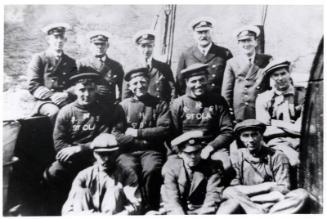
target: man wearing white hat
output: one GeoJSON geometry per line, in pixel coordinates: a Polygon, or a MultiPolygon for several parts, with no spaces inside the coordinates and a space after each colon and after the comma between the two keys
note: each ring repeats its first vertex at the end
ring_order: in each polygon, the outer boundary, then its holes
{"type": "Polygon", "coordinates": [[[63,48],[66,41],[65,32],[71,27],[65,23],[55,23],[46,26],[41,30],[46,34],[46,38],[48,43],[48,49],[45,51],[34,55],[28,67],[27,72],[29,79],[28,89],[37,101],[35,109],[34,115],[44,115],[49,116],[50,120],[54,123],[57,114],[60,108],[70,102],[71,102],[72,96],[67,90],[69,87],[69,78],[75,74],[76,74],[76,65],[75,60],[70,57],[63,52],[63,48]]]}
{"type": "Polygon", "coordinates": [[[238,43],[240,54],[227,61],[222,87],[222,95],[227,101],[229,105],[231,113],[235,115],[234,116],[237,123],[246,119],[255,118],[255,100],[261,89],[262,73],[260,69],[264,68],[269,62],[272,57],[270,55],[260,54],[256,53],[257,41],[260,31],[258,27],[254,26],[245,26],[236,31],[235,36],[238,43]]]}
{"type": "Polygon", "coordinates": [[[107,104],[117,102],[121,100],[122,87],[124,72],[121,64],[118,62],[108,57],[107,52],[110,45],[109,42],[109,36],[110,34],[104,31],[92,31],[87,34],[87,37],[90,43],[90,55],[77,61],[77,65],[79,73],[90,72],[99,74],[102,78],[102,82],[97,88],[98,99],[102,104],[107,105],[107,104]],[[118,89],[118,93],[116,92],[118,89]]]}
{"type": "Polygon", "coordinates": [[[190,29],[192,30],[195,44],[183,52],[180,57],[178,63],[176,75],[177,88],[179,96],[185,94],[185,85],[184,80],[181,79],[181,70],[182,70],[195,63],[199,63],[208,64],[208,69],[209,73],[208,78],[208,82],[209,90],[221,95],[221,86],[226,63],[228,59],[232,58],[232,53],[226,48],[218,46],[212,42],[211,32],[214,24],[213,19],[206,17],[201,17],[194,20],[190,23],[190,29]]]}
{"type": "MultiPolygon", "coordinates": [[[[158,97],[160,99],[165,101],[169,101],[176,97],[176,93],[174,77],[171,69],[169,65],[165,63],[159,61],[153,58],[153,52],[155,44],[155,37],[154,33],[150,30],[143,30],[136,33],[133,38],[133,41],[137,47],[139,54],[141,66],[148,68],[149,72],[149,83],[148,92],[154,96],[158,97]]],[[[133,95],[129,91],[127,83],[124,90],[124,98],[128,97],[133,95]]]]}
{"type": "Polygon", "coordinates": [[[136,187],[131,187],[125,183],[128,178],[116,163],[116,159],[119,154],[119,145],[114,135],[105,133],[104,133],[97,136],[91,144],[93,155],[96,161],[94,165],[79,172],[73,182],[68,198],[63,207],[62,212],[63,215],[74,214],[114,214],[125,215],[138,214],[141,201],[140,194],[136,187]]]}

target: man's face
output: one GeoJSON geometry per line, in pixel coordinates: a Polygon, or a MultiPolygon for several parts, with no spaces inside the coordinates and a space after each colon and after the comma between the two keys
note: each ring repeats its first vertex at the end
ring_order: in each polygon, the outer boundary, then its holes
{"type": "Polygon", "coordinates": [[[188,90],[189,91],[191,96],[196,98],[201,96],[205,93],[208,81],[207,76],[205,75],[200,75],[196,76],[191,76],[190,78],[186,79],[186,86],[188,90]]]}
{"type": "Polygon", "coordinates": [[[261,150],[261,142],[263,138],[261,133],[257,130],[253,129],[248,129],[250,130],[245,130],[241,132],[240,137],[240,139],[244,145],[249,151],[251,153],[255,153],[261,150]]]}
{"type": "Polygon", "coordinates": [[[238,41],[239,48],[241,52],[242,53],[246,55],[252,55],[255,51],[256,46],[257,48],[257,41],[255,37],[254,36],[250,36],[250,37],[245,39],[239,40],[238,41]]]}
{"type": "Polygon", "coordinates": [[[148,79],[146,77],[142,76],[138,76],[133,78],[129,81],[129,88],[136,97],[140,97],[146,94],[147,93],[148,85],[148,79]]]}
{"type": "Polygon", "coordinates": [[[201,145],[198,145],[194,146],[187,146],[182,150],[184,151],[179,152],[179,155],[183,160],[186,166],[187,165],[189,167],[194,167],[198,165],[201,159],[201,153],[202,147],[201,145]]]}
{"type": "Polygon", "coordinates": [[[77,102],[81,105],[88,105],[94,102],[95,101],[96,89],[96,84],[93,82],[90,83],[85,85],[82,83],[77,83],[75,86],[75,93],[77,97],[77,102]]]}
{"type": "Polygon", "coordinates": [[[142,58],[146,60],[152,56],[154,47],[154,43],[142,43],[144,44],[139,44],[137,47],[139,51],[142,56],[142,58]]]}
{"type": "Polygon", "coordinates": [[[116,161],[116,159],[118,155],[118,151],[104,152],[98,152],[94,151],[94,156],[96,160],[97,165],[99,166],[102,171],[106,171],[113,167],[116,161]]]}
{"type": "Polygon", "coordinates": [[[193,36],[195,40],[198,45],[204,47],[208,45],[212,42],[211,32],[210,28],[209,30],[204,30],[198,31],[194,30],[193,32],[193,36]]]}
{"type": "Polygon", "coordinates": [[[283,68],[275,70],[271,75],[271,79],[275,82],[275,88],[280,91],[284,91],[288,89],[291,83],[291,79],[290,74],[287,69],[283,68]]]}
{"type": "Polygon", "coordinates": [[[47,41],[49,45],[49,48],[53,51],[62,51],[65,43],[66,41],[66,39],[64,35],[58,34],[51,34],[53,35],[48,35],[47,37],[47,41]]]}
{"type": "Polygon", "coordinates": [[[106,54],[107,50],[109,47],[109,43],[107,42],[93,42],[95,43],[91,43],[90,46],[91,51],[94,56],[100,56],[100,57],[106,54]]]}

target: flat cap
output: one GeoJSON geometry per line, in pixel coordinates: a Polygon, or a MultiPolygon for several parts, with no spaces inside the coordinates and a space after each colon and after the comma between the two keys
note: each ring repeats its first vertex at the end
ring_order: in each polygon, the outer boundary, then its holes
{"type": "Polygon", "coordinates": [[[51,23],[53,24],[48,24],[48,25],[42,28],[42,32],[43,32],[48,35],[64,35],[67,29],[68,31],[71,28],[69,24],[65,23],[51,23]]]}
{"type": "Polygon", "coordinates": [[[208,17],[198,17],[190,22],[189,27],[192,30],[196,31],[200,31],[212,29],[214,22],[214,20],[212,18],[208,17]]]}
{"type": "Polygon", "coordinates": [[[140,68],[135,68],[127,72],[124,77],[125,81],[129,81],[133,78],[139,76],[143,76],[147,78],[149,77],[149,70],[147,68],[143,67],[138,67],[140,68]]]}
{"type": "Polygon", "coordinates": [[[191,77],[191,76],[204,75],[208,74],[208,69],[207,71],[208,66],[207,64],[197,63],[196,63],[189,66],[181,71],[181,77],[184,79],[191,77]]]}
{"type": "Polygon", "coordinates": [[[153,31],[149,30],[142,30],[138,32],[133,36],[133,42],[138,45],[141,44],[153,43],[155,39],[155,35],[153,31]]]}
{"type": "Polygon", "coordinates": [[[96,81],[100,79],[100,75],[96,73],[80,73],[70,77],[69,79],[72,84],[73,84],[82,79],[90,79],[96,81]]]}
{"type": "Polygon", "coordinates": [[[255,119],[248,119],[236,124],[234,128],[234,132],[238,135],[244,130],[253,129],[260,131],[261,133],[265,133],[264,132],[266,128],[266,125],[263,123],[255,119]]]}
{"type": "Polygon", "coordinates": [[[91,144],[91,148],[96,152],[109,152],[116,151],[119,149],[117,140],[116,139],[114,135],[106,133],[102,133],[96,137],[92,142],[91,144]]]}
{"type": "Polygon", "coordinates": [[[99,43],[108,42],[110,34],[108,32],[104,31],[90,31],[87,35],[87,37],[90,41],[92,43],[99,43]]]}
{"type": "Polygon", "coordinates": [[[242,40],[250,38],[251,36],[258,37],[260,34],[260,30],[257,26],[253,25],[246,25],[236,30],[234,34],[235,36],[238,40],[242,40]]]}
{"type": "Polygon", "coordinates": [[[291,64],[291,62],[285,59],[275,59],[277,60],[273,60],[263,69],[263,73],[264,73],[266,77],[270,77],[271,73],[272,73],[276,70],[282,68],[286,68],[288,71],[291,64]]]}
{"type": "Polygon", "coordinates": [[[205,141],[206,143],[206,139],[210,138],[210,136],[205,135],[203,131],[199,130],[194,130],[186,132],[172,140],[171,142],[171,146],[174,148],[180,148],[180,147],[185,145],[190,146],[195,146],[202,145],[205,141]]]}

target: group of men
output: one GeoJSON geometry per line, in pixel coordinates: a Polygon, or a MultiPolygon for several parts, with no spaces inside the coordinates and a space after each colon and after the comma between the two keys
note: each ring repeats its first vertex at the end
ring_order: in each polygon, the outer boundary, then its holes
{"type": "Polygon", "coordinates": [[[198,18],[190,23],[196,44],[183,52],[179,60],[175,79],[170,66],[153,58],[155,35],[150,31],[141,31],[134,36],[133,41],[140,52],[141,64],[125,73],[121,64],[107,56],[109,45],[109,34],[103,31],[95,31],[88,34],[91,52],[89,56],[76,61],[62,51],[66,41],[65,32],[71,27],[64,23],[51,24],[43,28],[49,45],[47,50],[34,56],[28,68],[30,78],[29,91],[37,99],[34,115],[44,115],[49,117],[54,127],[53,136],[56,155],[55,160],[44,172],[43,176],[50,207],[49,214],[101,213],[108,214],[178,214],[282,213],[296,213],[302,211],[307,202],[308,194],[304,189],[290,190],[289,165],[298,165],[299,134],[303,101],[303,97],[293,85],[290,75],[290,62],[286,60],[271,60],[271,56],[256,53],[257,39],[261,31],[255,26],[244,26],[235,34],[240,50],[240,55],[233,57],[230,51],[213,43],[211,33],[214,23],[211,18],[198,18]],[[272,88],[262,93],[262,87],[268,79],[272,88]]]}

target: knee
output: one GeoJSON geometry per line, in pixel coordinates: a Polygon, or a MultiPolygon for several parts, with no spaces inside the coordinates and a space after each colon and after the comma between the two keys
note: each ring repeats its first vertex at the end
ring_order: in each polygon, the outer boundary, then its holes
{"type": "Polygon", "coordinates": [[[222,197],[226,199],[233,199],[238,193],[238,191],[232,186],[228,187],[223,191],[222,197]]]}
{"type": "Polygon", "coordinates": [[[220,161],[222,164],[225,170],[226,170],[230,168],[231,168],[231,163],[229,155],[227,151],[227,150],[223,149],[225,150],[220,150],[216,152],[211,155],[211,160],[216,161],[220,161]]]}
{"type": "Polygon", "coordinates": [[[42,105],[40,109],[40,114],[45,115],[51,118],[55,118],[59,111],[59,107],[56,105],[51,103],[47,103],[43,105],[42,105]]]}
{"type": "Polygon", "coordinates": [[[290,192],[289,194],[293,196],[294,197],[298,198],[300,200],[308,200],[310,197],[309,193],[304,189],[300,188],[299,188],[297,189],[296,189],[290,192]]]}

